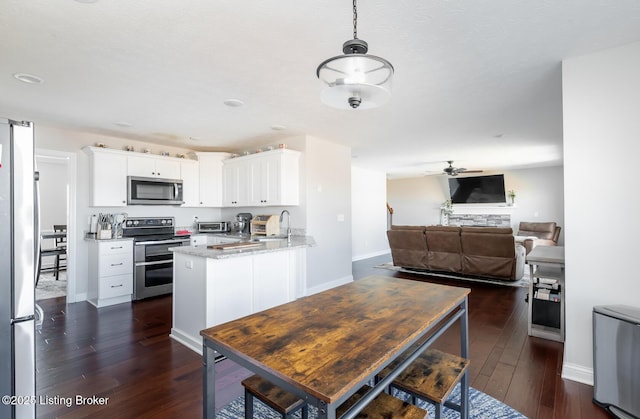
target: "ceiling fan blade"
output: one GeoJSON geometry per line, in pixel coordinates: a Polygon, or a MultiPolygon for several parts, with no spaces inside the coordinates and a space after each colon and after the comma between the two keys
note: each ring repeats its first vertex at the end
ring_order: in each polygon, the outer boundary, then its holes
{"type": "Polygon", "coordinates": [[[461,172],[468,173],[481,173],[484,171],[482,170],[470,170],[462,169],[461,172]]]}

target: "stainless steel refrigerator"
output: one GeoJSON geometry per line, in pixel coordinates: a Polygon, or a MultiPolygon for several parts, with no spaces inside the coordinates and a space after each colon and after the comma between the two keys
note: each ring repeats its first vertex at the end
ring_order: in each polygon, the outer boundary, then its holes
{"type": "Polygon", "coordinates": [[[37,236],[37,214],[35,202],[34,139],[32,124],[0,118],[0,395],[3,399],[0,403],[0,418],[35,418],[36,393],[35,388],[35,284],[37,236]]]}
{"type": "Polygon", "coordinates": [[[594,306],[593,311],[593,319],[594,393],[593,401],[619,418],[640,418],[640,307],[635,307],[624,305],[609,305],[607,306],[594,306]]]}

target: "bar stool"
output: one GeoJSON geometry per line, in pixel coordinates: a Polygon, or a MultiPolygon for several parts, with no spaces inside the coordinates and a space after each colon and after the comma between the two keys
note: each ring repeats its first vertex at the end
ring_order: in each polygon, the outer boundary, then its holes
{"type": "MultiPolygon", "coordinates": [[[[54,270],[55,270],[55,279],[58,280],[60,270],[66,269],[67,238],[66,234],[62,237],[57,237],[54,239],[55,245],[55,249],[59,251],[56,254],[54,270]],[[65,265],[61,265],[61,261],[65,261],[65,265]]],[[[61,233],[67,233],[67,225],[53,225],[54,232],[61,233]]]]}
{"type": "Polygon", "coordinates": [[[290,419],[299,410],[301,410],[301,419],[308,419],[308,407],[305,401],[273,384],[257,375],[254,375],[242,381],[245,397],[245,418],[249,419],[253,418],[253,398],[255,397],[267,405],[280,414],[283,419],[290,419]]]}
{"type": "MultiPolygon", "coordinates": [[[[423,419],[427,417],[428,412],[420,407],[410,404],[388,394],[383,392],[376,396],[363,410],[359,412],[356,418],[379,419],[423,419]]],[[[361,388],[351,397],[338,408],[336,412],[336,417],[340,417],[372,388],[366,385],[361,388]]]]}
{"type": "MultiPolygon", "coordinates": [[[[460,412],[460,406],[446,401],[455,386],[461,379],[468,369],[470,360],[434,349],[428,349],[413,362],[393,381],[390,387],[400,390],[410,395],[412,404],[416,404],[416,398],[428,401],[435,405],[435,419],[441,419],[443,405],[460,412]]],[[[376,379],[380,380],[387,376],[396,364],[392,363],[389,367],[385,368],[378,375],[376,379]]]]}
{"type": "MultiPolygon", "coordinates": [[[[303,409],[301,415],[302,419],[308,418],[308,407],[305,402],[294,395],[285,391],[259,376],[255,375],[244,380],[242,384],[245,388],[245,419],[253,418],[253,397],[257,398],[275,410],[284,418],[290,419],[299,409],[303,409]]],[[[382,419],[425,419],[427,411],[382,392],[358,414],[357,418],[382,419]]],[[[341,416],[370,390],[370,386],[364,386],[337,409],[336,416],[341,416]]]]}

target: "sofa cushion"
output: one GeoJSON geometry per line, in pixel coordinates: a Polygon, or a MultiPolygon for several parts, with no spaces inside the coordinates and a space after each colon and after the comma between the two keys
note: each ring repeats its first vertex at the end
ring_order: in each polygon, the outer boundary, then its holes
{"type": "Polygon", "coordinates": [[[429,269],[436,271],[444,271],[462,273],[462,259],[461,255],[462,251],[460,243],[460,227],[448,226],[427,226],[425,231],[428,250],[427,264],[429,269]]]}
{"type": "Polygon", "coordinates": [[[469,275],[478,275],[512,279],[515,275],[516,261],[515,243],[511,228],[464,227],[461,229],[462,265],[463,273],[469,275]]]}
{"type": "Polygon", "coordinates": [[[397,266],[410,267],[425,269],[427,268],[427,246],[425,236],[425,227],[420,228],[406,229],[396,229],[388,230],[387,234],[392,255],[393,264],[397,266]]]}
{"type": "Polygon", "coordinates": [[[426,227],[424,226],[420,226],[402,225],[392,225],[391,228],[393,230],[420,230],[424,231],[426,227]]]}
{"type": "Polygon", "coordinates": [[[552,240],[554,237],[556,229],[556,222],[520,222],[519,227],[518,236],[534,236],[540,239],[552,240]]]}

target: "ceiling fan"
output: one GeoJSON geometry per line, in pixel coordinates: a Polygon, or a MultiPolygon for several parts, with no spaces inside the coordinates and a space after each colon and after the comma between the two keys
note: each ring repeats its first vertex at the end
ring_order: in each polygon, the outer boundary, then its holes
{"type": "Polygon", "coordinates": [[[453,161],[448,161],[446,162],[450,165],[449,166],[443,169],[443,173],[448,175],[451,176],[457,176],[458,174],[465,173],[481,173],[484,171],[480,170],[468,170],[465,168],[457,168],[453,166],[452,165],[453,161]]]}

